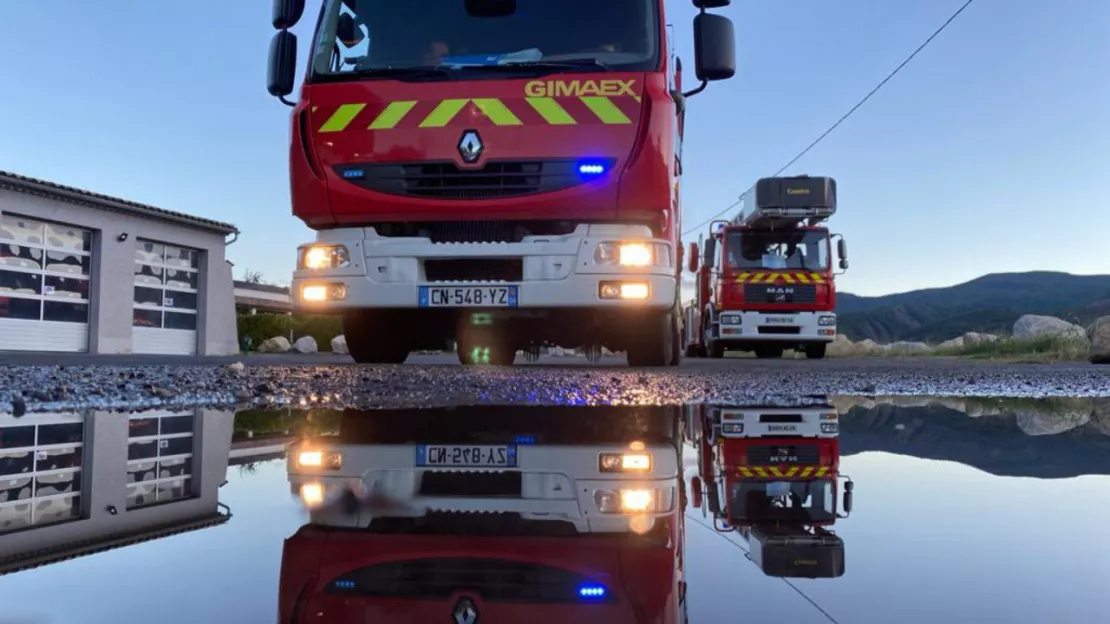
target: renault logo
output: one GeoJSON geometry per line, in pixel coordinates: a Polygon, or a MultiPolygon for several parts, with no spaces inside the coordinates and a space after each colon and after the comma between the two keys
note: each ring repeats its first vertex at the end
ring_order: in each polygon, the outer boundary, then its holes
{"type": "Polygon", "coordinates": [[[478,612],[474,604],[469,598],[463,597],[457,603],[453,612],[454,620],[456,624],[476,624],[478,621],[478,612]]]}
{"type": "Polygon", "coordinates": [[[464,162],[469,163],[474,163],[479,159],[483,151],[483,144],[477,131],[473,130],[468,130],[463,133],[458,145],[459,152],[464,162]]]}

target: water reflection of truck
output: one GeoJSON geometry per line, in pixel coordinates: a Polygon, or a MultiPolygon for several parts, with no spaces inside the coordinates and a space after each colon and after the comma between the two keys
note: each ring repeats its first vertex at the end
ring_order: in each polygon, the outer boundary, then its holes
{"type": "Polygon", "coordinates": [[[392,410],[345,414],[338,435],[304,439],[291,446],[286,463],[292,491],[309,507],[309,522],[285,541],[280,586],[280,621],[298,621],[310,612],[331,621],[476,621],[467,614],[481,614],[479,621],[686,622],[683,559],[683,484],[678,453],[680,413],[679,408],[547,407],[486,407],[479,408],[392,410]]]}
{"type": "Polygon", "coordinates": [[[686,409],[688,439],[697,449],[699,475],[691,480],[692,504],[713,516],[714,526],[720,532],[737,531],[749,542],[752,559],[770,576],[836,577],[844,571],[844,542],[830,529],[838,519],[847,517],[851,510],[853,483],[839,472],[839,424],[837,410],[829,404],[821,403],[800,407],[751,406],[747,407],[700,405],[686,409]],[[845,479],[842,510],[838,509],[838,485],[841,478],[845,479]]]}

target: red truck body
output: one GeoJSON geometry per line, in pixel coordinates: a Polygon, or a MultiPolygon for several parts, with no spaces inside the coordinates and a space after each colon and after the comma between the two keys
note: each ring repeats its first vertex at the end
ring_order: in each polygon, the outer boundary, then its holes
{"type": "MultiPolygon", "coordinates": [[[[780,357],[785,349],[796,349],[817,360],[824,357],[827,345],[836,338],[836,295],[832,237],[827,228],[817,224],[836,212],[836,188],[834,179],[803,176],[788,178],[764,178],[744,196],[749,204],[730,222],[714,222],[702,249],[692,242],[688,269],[695,273],[696,298],[684,311],[686,356],[722,357],[726,350],[754,351],[758,357],[780,357]],[[791,190],[807,192],[799,196],[789,195],[791,190]]],[[[846,246],[841,238],[837,246],[841,269],[847,269],[846,246]]]]}
{"type": "MultiPolygon", "coordinates": [[[[627,351],[632,365],[677,365],[681,344],[678,287],[681,271],[679,184],[682,128],[686,97],[702,90],[682,93],[681,65],[669,44],[662,0],[615,0],[611,3],[518,3],[514,0],[438,0],[432,5],[369,0],[325,0],[317,20],[309,68],[291,119],[290,177],[293,214],[317,232],[316,242],[300,246],[292,285],[295,305],[310,312],[342,314],[348,347],[357,362],[402,362],[411,350],[441,347],[454,340],[462,363],[511,364],[518,350],[536,351],[546,345],[627,351]]],[[[697,75],[703,83],[732,76],[733,52],[731,21],[705,12],[728,1],[699,2],[697,75]]],[[[297,39],[287,30],[303,13],[302,0],[280,0],[275,6],[269,91],[282,98],[291,92],[297,39]]]]}

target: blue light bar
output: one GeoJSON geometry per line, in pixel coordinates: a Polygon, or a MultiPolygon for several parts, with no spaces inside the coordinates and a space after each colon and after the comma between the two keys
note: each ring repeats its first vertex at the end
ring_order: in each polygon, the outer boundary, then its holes
{"type": "Polygon", "coordinates": [[[585,177],[594,177],[606,173],[608,167],[606,163],[595,161],[584,161],[579,163],[577,169],[579,174],[585,177]]]}
{"type": "Polygon", "coordinates": [[[606,590],[603,586],[590,584],[580,586],[578,592],[580,597],[587,598],[603,598],[606,594],[606,590]]]}
{"type": "Polygon", "coordinates": [[[519,445],[526,445],[535,444],[536,438],[533,436],[520,435],[515,437],[515,443],[519,445]]]}

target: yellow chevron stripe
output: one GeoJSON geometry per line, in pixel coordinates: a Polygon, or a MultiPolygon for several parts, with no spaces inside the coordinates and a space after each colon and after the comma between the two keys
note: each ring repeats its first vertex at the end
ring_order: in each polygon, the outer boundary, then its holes
{"type": "Polygon", "coordinates": [[[755,466],[754,471],[759,477],[766,477],[767,475],[765,471],[762,467],[756,467],[755,466]]]}
{"type": "Polygon", "coordinates": [[[577,121],[553,98],[549,97],[530,97],[525,99],[533,109],[544,118],[547,123],[554,125],[576,125],[577,121]]]}
{"type": "Polygon", "coordinates": [[[812,279],[815,284],[825,284],[826,282],[824,276],[818,273],[814,273],[810,275],[812,279]]]}
{"type": "Polygon", "coordinates": [[[520,119],[497,98],[476,98],[471,100],[495,125],[502,126],[516,126],[523,125],[520,119]]]}
{"type": "Polygon", "coordinates": [[[783,273],[785,274],[781,274],[781,278],[787,283],[791,284],[795,283],[795,277],[791,274],[787,273],[783,273]]]}
{"type": "Polygon", "coordinates": [[[630,119],[615,105],[609,97],[603,96],[583,96],[579,98],[604,124],[611,125],[626,125],[632,123],[630,119]]]}
{"type": "Polygon", "coordinates": [[[811,467],[805,467],[802,471],[800,476],[803,478],[807,478],[811,475],[813,468],[811,467]]]}
{"type": "Polygon", "coordinates": [[[456,115],[463,109],[470,100],[467,97],[462,99],[446,99],[440,102],[436,107],[418,126],[422,128],[440,128],[444,127],[453,120],[456,115]]]}
{"type": "Polygon", "coordinates": [[[390,103],[373,121],[367,128],[371,130],[391,129],[396,127],[403,119],[416,105],[417,101],[396,101],[390,103]]]}
{"type": "Polygon", "coordinates": [[[810,284],[810,279],[809,274],[801,273],[794,276],[798,281],[799,283],[806,284],[810,284]]]}
{"type": "Polygon", "coordinates": [[[358,104],[345,104],[340,106],[319,129],[320,133],[331,132],[338,132],[344,130],[365,107],[363,102],[358,104]]]}

